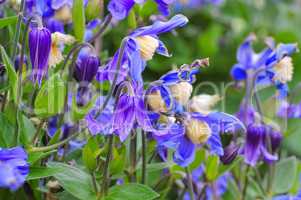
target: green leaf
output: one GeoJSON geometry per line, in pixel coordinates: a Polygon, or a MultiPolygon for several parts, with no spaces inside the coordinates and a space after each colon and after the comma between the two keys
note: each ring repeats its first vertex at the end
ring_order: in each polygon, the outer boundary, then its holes
{"type": "Polygon", "coordinates": [[[89,171],[92,171],[96,169],[97,165],[97,161],[98,151],[97,151],[99,148],[98,144],[96,140],[96,137],[91,137],[88,141],[84,148],[83,149],[82,154],[82,158],[85,165],[89,171]]]}
{"type": "Polygon", "coordinates": [[[207,179],[210,181],[214,181],[218,176],[219,159],[219,157],[215,155],[212,155],[208,156],[208,157],[206,161],[206,167],[205,171],[207,179]]]}
{"type": "Polygon", "coordinates": [[[12,17],[1,18],[0,21],[0,29],[1,29],[7,26],[15,24],[17,22],[18,16],[10,16],[12,17]]]}
{"type": "Polygon", "coordinates": [[[36,129],[32,122],[24,115],[19,112],[19,117],[18,119],[20,128],[19,131],[19,137],[18,139],[21,145],[26,146],[30,145],[30,143],[36,131],[36,129]]]}
{"type": "Polygon", "coordinates": [[[10,90],[12,97],[14,101],[15,102],[16,102],[17,96],[17,89],[18,81],[17,75],[14,68],[12,63],[5,50],[3,46],[0,45],[1,54],[4,65],[8,75],[10,90]]]}
{"type": "Polygon", "coordinates": [[[110,188],[108,195],[105,199],[106,200],[151,200],[155,199],[159,197],[159,194],[152,190],[152,189],[145,185],[137,184],[123,184],[125,185],[120,185],[110,188]]]}
{"type": "Polygon", "coordinates": [[[40,167],[30,167],[30,172],[26,179],[27,181],[32,180],[34,180],[48,177],[53,176],[56,174],[61,173],[63,170],[61,168],[57,168],[53,167],[54,168],[40,167]]]}
{"type": "Polygon", "coordinates": [[[39,152],[35,152],[29,153],[28,158],[28,162],[31,166],[35,164],[38,161],[48,156],[57,151],[58,150],[52,150],[54,151],[50,151],[45,153],[39,152]]]}
{"type": "Polygon", "coordinates": [[[272,190],[274,194],[279,194],[288,192],[292,187],[296,178],[297,174],[297,161],[295,157],[289,157],[277,163],[275,167],[275,177],[273,183],[272,190]]]}
{"type": "Polygon", "coordinates": [[[10,123],[6,116],[2,113],[0,113],[0,147],[10,147],[12,146],[14,141],[15,131],[14,125],[10,123]]]}
{"type": "Polygon", "coordinates": [[[137,25],[135,11],[136,10],[132,9],[129,14],[128,17],[128,25],[130,29],[136,29],[137,25]]]}
{"type": "Polygon", "coordinates": [[[49,142],[48,146],[49,145],[52,145],[58,142],[59,142],[61,134],[61,129],[58,129],[55,133],[54,135],[49,142]]]}
{"type": "Polygon", "coordinates": [[[92,180],[90,175],[84,171],[74,166],[56,162],[49,162],[48,165],[49,168],[59,168],[63,171],[62,172],[54,175],[54,176],[59,182],[62,187],[68,192],[74,196],[82,200],[96,200],[96,195],[94,191],[93,192],[92,180]]]}
{"type": "Polygon", "coordinates": [[[73,3],[72,14],[74,30],[75,37],[80,41],[82,41],[84,40],[85,28],[85,13],[83,0],[74,0],[73,3]]]}
{"type": "Polygon", "coordinates": [[[35,102],[35,112],[38,116],[46,118],[57,114],[62,112],[63,110],[65,98],[66,89],[66,85],[62,79],[59,74],[55,74],[49,78],[49,80],[44,83],[41,89],[38,93],[35,102]]]}

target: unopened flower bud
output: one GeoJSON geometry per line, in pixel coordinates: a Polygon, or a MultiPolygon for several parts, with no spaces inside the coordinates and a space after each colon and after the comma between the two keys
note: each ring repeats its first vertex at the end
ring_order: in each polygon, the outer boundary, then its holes
{"type": "Polygon", "coordinates": [[[287,56],[286,56],[278,63],[274,66],[275,73],[274,80],[279,81],[282,83],[286,83],[292,80],[293,76],[293,72],[294,66],[293,68],[292,58],[287,56]]]}
{"type": "Polygon", "coordinates": [[[204,94],[202,95],[195,96],[189,101],[188,106],[188,110],[191,112],[198,112],[203,114],[207,114],[211,112],[214,105],[215,107],[216,103],[220,100],[220,97],[217,95],[210,95],[204,94]]]}
{"type": "Polygon", "coordinates": [[[138,44],[140,48],[141,57],[146,61],[151,60],[156,50],[159,46],[159,41],[155,38],[151,36],[140,36],[136,38],[135,39],[138,44]]]}
{"type": "Polygon", "coordinates": [[[35,27],[30,30],[28,38],[29,38],[29,44],[30,56],[32,67],[33,74],[32,77],[33,82],[38,82],[39,85],[41,85],[42,79],[46,74],[48,70],[48,61],[50,53],[51,47],[51,35],[50,31],[46,28],[35,27]]]}
{"type": "Polygon", "coordinates": [[[160,93],[161,92],[157,90],[155,91],[150,94],[148,94],[146,98],[147,102],[147,103],[152,111],[157,112],[167,112],[167,108],[165,103],[160,93]]]}
{"type": "Polygon", "coordinates": [[[192,91],[193,89],[191,84],[187,82],[182,82],[172,85],[169,87],[172,95],[181,105],[187,105],[187,104],[192,93],[192,91]]]}
{"type": "Polygon", "coordinates": [[[186,122],[186,133],[187,137],[191,140],[192,143],[197,144],[202,144],[206,142],[209,138],[211,136],[212,132],[209,126],[206,122],[195,119],[191,119],[187,121],[186,122]]]}
{"type": "Polygon", "coordinates": [[[240,146],[238,146],[233,143],[230,144],[226,147],[224,149],[224,155],[220,157],[221,162],[226,165],[228,165],[232,163],[237,156],[238,155],[239,147],[240,146]]]}
{"type": "Polygon", "coordinates": [[[272,152],[276,152],[276,151],[279,147],[283,138],[282,134],[279,131],[273,130],[272,131],[270,134],[271,144],[272,152]]]}

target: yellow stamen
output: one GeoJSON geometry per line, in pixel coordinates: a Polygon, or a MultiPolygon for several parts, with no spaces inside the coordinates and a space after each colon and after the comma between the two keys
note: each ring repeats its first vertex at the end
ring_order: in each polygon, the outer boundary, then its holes
{"type": "Polygon", "coordinates": [[[192,143],[197,144],[201,144],[206,143],[210,136],[211,136],[212,132],[209,126],[206,122],[197,120],[198,119],[191,119],[186,122],[186,133],[187,137],[191,140],[192,143]]]}
{"type": "Polygon", "coordinates": [[[159,46],[159,42],[156,38],[149,36],[141,36],[136,38],[136,42],[137,42],[140,48],[141,57],[146,61],[151,60],[156,50],[159,46]]]}
{"type": "Polygon", "coordinates": [[[293,76],[293,69],[294,69],[291,57],[284,57],[281,61],[274,66],[275,73],[274,80],[280,81],[282,83],[286,83],[292,80],[293,76]]]}

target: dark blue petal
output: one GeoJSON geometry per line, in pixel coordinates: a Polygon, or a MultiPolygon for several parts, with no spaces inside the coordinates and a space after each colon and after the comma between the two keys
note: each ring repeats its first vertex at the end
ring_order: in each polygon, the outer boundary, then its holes
{"type": "Polygon", "coordinates": [[[180,144],[174,154],[174,162],[183,167],[186,167],[194,161],[195,155],[195,145],[185,136],[183,136],[181,140],[180,144]]]}
{"type": "Polygon", "coordinates": [[[233,79],[238,81],[245,80],[247,78],[247,74],[246,71],[241,64],[237,64],[233,66],[231,70],[231,75],[233,78],[233,79]]]}

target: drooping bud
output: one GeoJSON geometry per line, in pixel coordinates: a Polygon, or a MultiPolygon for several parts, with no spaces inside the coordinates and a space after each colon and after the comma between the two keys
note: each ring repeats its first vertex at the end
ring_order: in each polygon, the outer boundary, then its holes
{"type": "Polygon", "coordinates": [[[43,76],[47,73],[48,69],[48,61],[50,53],[51,47],[51,35],[50,31],[46,28],[43,28],[35,27],[30,30],[29,35],[29,44],[30,56],[32,67],[32,78],[33,82],[37,82],[40,86],[43,76]]]}
{"type": "Polygon", "coordinates": [[[232,163],[236,157],[237,157],[238,153],[240,147],[239,146],[234,144],[235,143],[231,143],[226,147],[224,149],[224,155],[220,157],[221,162],[226,165],[228,165],[232,163]]]}
{"type": "Polygon", "coordinates": [[[201,120],[191,118],[185,122],[186,132],[187,137],[191,140],[192,143],[197,144],[202,144],[206,142],[209,138],[211,136],[212,132],[208,124],[204,121],[199,121],[201,120]]]}
{"type": "Polygon", "coordinates": [[[68,5],[64,5],[64,6],[60,8],[60,9],[55,12],[55,18],[67,24],[68,22],[69,24],[72,20],[72,14],[71,7],[68,5]]]}
{"type": "Polygon", "coordinates": [[[167,108],[166,104],[161,95],[159,90],[157,90],[153,92],[152,93],[147,95],[146,99],[147,103],[152,111],[157,112],[167,112],[167,108]]]}
{"type": "Polygon", "coordinates": [[[286,56],[277,63],[274,67],[275,74],[274,79],[274,80],[279,81],[282,83],[286,83],[292,80],[293,76],[293,72],[294,68],[293,66],[292,59],[291,57],[286,56]]]}
{"type": "Polygon", "coordinates": [[[79,82],[91,82],[95,76],[97,72],[99,65],[100,67],[100,62],[99,58],[95,55],[90,55],[86,54],[79,59],[77,60],[75,69],[74,74],[75,79],[79,82]]]}
{"type": "Polygon", "coordinates": [[[151,60],[156,50],[159,46],[159,41],[155,38],[151,36],[140,36],[136,38],[135,39],[138,44],[140,49],[141,57],[146,61],[151,60]]]}
{"type": "Polygon", "coordinates": [[[192,93],[193,89],[191,84],[187,82],[181,82],[170,86],[169,85],[170,91],[171,93],[174,98],[182,105],[186,106],[192,93]]]}
{"type": "Polygon", "coordinates": [[[191,112],[198,112],[203,114],[207,114],[211,112],[214,105],[215,107],[216,103],[220,100],[220,97],[217,95],[210,95],[204,94],[202,95],[195,96],[189,101],[188,106],[188,110],[191,112]]]}
{"type": "Polygon", "coordinates": [[[279,147],[281,143],[283,138],[282,134],[279,131],[273,130],[272,131],[270,134],[271,144],[272,152],[276,152],[276,151],[279,147]]]}

